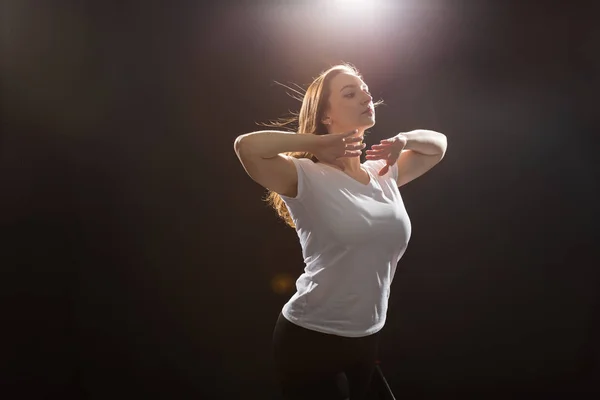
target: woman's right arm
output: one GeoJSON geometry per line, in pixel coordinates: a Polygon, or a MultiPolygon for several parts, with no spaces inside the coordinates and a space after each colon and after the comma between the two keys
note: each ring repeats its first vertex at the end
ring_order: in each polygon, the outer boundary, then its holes
{"type": "Polygon", "coordinates": [[[237,137],[234,143],[234,149],[248,175],[255,181],[267,189],[289,197],[296,197],[298,181],[296,168],[294,162],[280,153],[290,152],[307,152],[313,154],[321,161],[337,165],[343,169],[343,164],[338,158],[359,156],[365,146],[362,142],[362,137],[353,136],[358,131],[354,130],[349,132],[323,135],[305,134],[298,134],[280,131],[261,131],[249,133],[237,137]]]}
{"type": "Polygon", "coordinates": [[[234,149],[247,174],[256,182],[267,189],[286,196],[293,197],[297,196],[297,187],[298,181],[296,168],[293,161],[280,154],[288,152],[313,152],[319,136],[308,134],[298,134],[280,131],[259,131],[238,136],[234,143],[234,149]]]}

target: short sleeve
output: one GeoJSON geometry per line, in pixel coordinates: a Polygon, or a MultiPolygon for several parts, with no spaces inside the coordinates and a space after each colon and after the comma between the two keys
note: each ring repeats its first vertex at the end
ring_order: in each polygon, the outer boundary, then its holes
{"type": "Polygon", "coordinates": [[[315,164],[312,160],[305,158],[297,158],[290,156],[284,155],[285,158],[291,159],[294,164],[296,168],[298,184],[297,185],[297,193],[296,197],[292,197],[281,195],[280,196],[287,201],[300,201],[305,197],[306,187],[308,184],[311,164],[315,164]]]}

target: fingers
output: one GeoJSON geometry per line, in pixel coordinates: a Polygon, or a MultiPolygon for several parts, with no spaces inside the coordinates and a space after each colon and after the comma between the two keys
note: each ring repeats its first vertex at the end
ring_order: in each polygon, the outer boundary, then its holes
{"type": "Polygon", "coordinates": [[[370,147],[374,149],[376,150],[383,149],[389,149],[392,144],[391,143],[388,143],[384,144],[375,144],[370,147]]]}
{"type": "Polygon", "coordinates": [[[399,153],[395,152],[385,151],[379,151],[367,150],[366,153],[366,159],[369,160],[385,160],[390,164],[394,164],[397,160],[399,156],[399,153]]]}
{"type": "Polygon", "coordinates": [[[346,150],[344,155],[341,157],[354,157],[359,156],[363,153],[359,150],[346,150]]]}
{"type": "Polygon", "coordinates": [[[368,154],[389,154],[392,152],[388,149],[374,149],[370,148],[372,149],[366,150],[367,155],[368,154]]]}
{"type": "Polygon", "coordinates": [[[367,144],[361,143],[357,144],[349,144],[345,146],[345,149],[348,150],[361,150],[365,148],[367,144]]]}
{"type": "Polygon", "coordinates": [[[342,140],[346,143],[351,143],[360,142],[362,141],[364,137],[362,136],[359,136],[355,137],[351,137],[345,138],[342,140]]]}
{"type": "Polygon", "coordinates": [[[375,157],[370,159],[386,159],[391,153],[388,151],[382,151],[366,150],[366,152],[365,152],[367,157],[375,157]]]}

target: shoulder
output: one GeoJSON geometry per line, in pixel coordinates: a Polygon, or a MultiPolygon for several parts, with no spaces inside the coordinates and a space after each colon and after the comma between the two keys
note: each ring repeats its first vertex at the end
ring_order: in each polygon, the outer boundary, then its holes
{"type": "Polygon", "coordinates": [[[298,158],[300,157],[295,157],[291,155],[283,154],[283,157],[290,160],[295,164],[299,165],[298,164],[306,165],[315,164],[311,159],[304,157],[298,158]]]}
{"type": "Polygon", "coordinates": [[[288,155],[283,156],[290,159],[299,171],[299,172],[303,172],[310,173],[319,170],[323,167],[318,163],[314,162],[312,159],[303,157],[299,158],[288,155]]]}
{"type": "Polygon", "coordinates": [[[305,193],[310,193],[313,191],[307,189],[307,187],[313,187],[319,180],[319,175],[321,175],[321,170],[322,166],[312,160],[313,159],[303,157],[299,158],[289,155],[281,155],[292,162],[296,169],[297,183],[297,191],[296,196],[281,196],[288,201],[301,200],[305,197],[305,193]]]}

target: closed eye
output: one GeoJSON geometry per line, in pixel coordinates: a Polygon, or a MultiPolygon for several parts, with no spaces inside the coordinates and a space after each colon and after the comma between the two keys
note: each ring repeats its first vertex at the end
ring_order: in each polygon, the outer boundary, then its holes
{"type": "MultiPolygon", "coordinates": [[[[355,96],[355,94],[356,93],[353,92],[349,93],[345,95],[344,96],[344,97],[349,98],[351,98],[355,96]]],[[[371,93],[369,91],[365,91],[365,93],[370,96],[371,96],[371,93]]]]}

